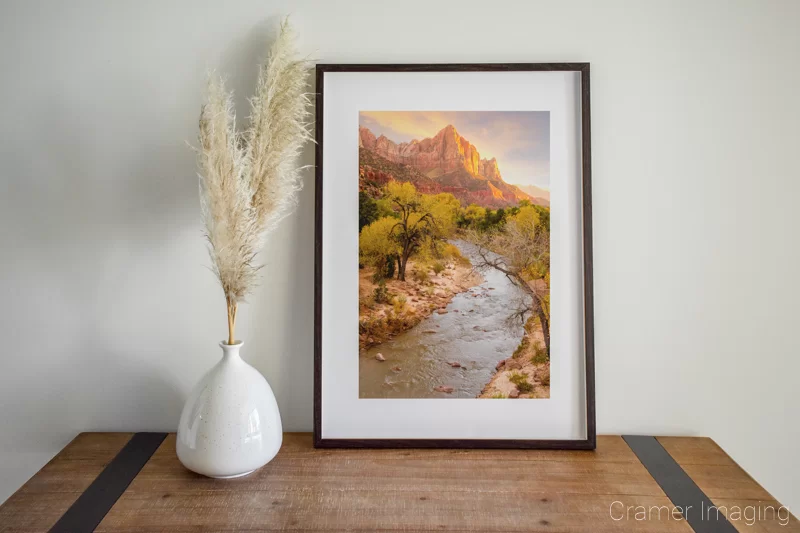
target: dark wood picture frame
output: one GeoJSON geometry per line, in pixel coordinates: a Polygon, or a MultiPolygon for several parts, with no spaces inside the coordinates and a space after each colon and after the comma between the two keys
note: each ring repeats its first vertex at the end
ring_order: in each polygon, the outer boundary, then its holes
{"type": "Polygon", "coordinates": [[[509,64],[317,64],[316,69],[315,238],[314,417],[314,446],[318,448],[459,448],[514,449],[558,449],[591,450],[596,449],[596,420],[595,397],[592,245],[590,78],[590,63],[513,63],[509,64]],[[581,117],[581,149],[583,284],[586,415],[587,438],[576,440],[452,439],[364,439],[322,438],[322,245],[323,137],[324,76],[330,72],[471,72],[538,71],[563,71],[580,73],[581,117]]]}

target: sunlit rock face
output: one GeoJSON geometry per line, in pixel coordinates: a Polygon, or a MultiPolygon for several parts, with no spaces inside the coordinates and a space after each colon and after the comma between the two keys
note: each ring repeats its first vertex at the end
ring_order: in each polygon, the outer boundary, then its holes
{"type": "Polygon", "coordinates": [[[476,147],[458,133],[454,126],[448,125],[431,138],[427,138],[420,141],[414,140],[410,142],[396,143],[382,135],[376,139],[373,133],[368,129],[363,127],[359,129],[360,136],[359,145],[371,150],[388,160],[397,163],[409,165],[420,171],[433,177],[462,169],[476,176],[480,174],[480,155],[476,147]]]}
{"type": "Polygon", "coordinates": [[[359,127],[359,148],[364,148],[375,151],[376,141],[376,137],[368,128],[364,127],[359,127]]]}
{"type": "Polygon", "coordinates": [[[540,199],[532,197],[515,186],[507,183],[502,179],[497,159],[481,159],[478,149],[459,133],[453,125],[448,125],[432,137],[408,142],[396,143],[384,135],[376,137],[372,131],[365,127],[359,127],[359,148],[365,149],[387,161],[413,169],[407,172],[403,171],[404,179],[394,171],[387,169],[363,168],[361,173],[369,179],[378,183],[384,180],[398,179],[413,182],[420,192],[430,193],[447,192],[453,194],[465,204],[472,203],[492,207],[515,205],[521,198],[545,205],[540,199]]]}
{"type": "Polygon", "coordinates": [[[484,159],[480,160],[479,169],[479,174],[485,177],[490,180],[502,180],[501,176],[496,159],[494,157],[490,160],[484,159]]]}

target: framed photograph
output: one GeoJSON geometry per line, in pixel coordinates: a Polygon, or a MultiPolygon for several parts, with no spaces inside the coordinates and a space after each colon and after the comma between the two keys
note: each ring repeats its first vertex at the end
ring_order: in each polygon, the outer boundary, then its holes
{"type": "Polygon", "coordinates": [[[596,440],[594,394],[589,63],[545,64],[318,65],[316,71],[315,410],[314,433],[316,447],[428,447],[594,449],[596,440]]]}

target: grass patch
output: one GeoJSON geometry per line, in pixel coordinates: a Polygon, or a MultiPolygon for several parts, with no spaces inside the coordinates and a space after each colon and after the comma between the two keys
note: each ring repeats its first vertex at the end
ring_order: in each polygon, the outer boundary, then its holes
{"type": "Polygon", "coordinates": [[[526,333],[518,346],[512,354],[512,358],[516,359],[524,353],[527,349],[530,344],[530,339],[526,333]]]}
{"type": "Polygon", "coordinates": [[[543,345],[539,344],[533,347],[534,354],[531,358],[531,362],[535,364],[543,364],[549,362],[549,357],[546,349],[543,345]]]}
{"type": "Polygon", "coordinates": [[[535,317],[530,317],[526,322],[524,326],[525,333],[520,343],[513,353],[512,358],[516,359],[525,354],[530,350],[533,354],[530,359],[533,364],[542,364],[547,363],[550,359],[548,354],[544,345],[538,343],[534,344],[531,341],[535,327],[540,323],[535,317]]]}
{"type": "Polygon", "coordinates": [[[395,314],[400,315],[406,311],[407,298],[403,295],[399,295],[394,297],[392,303],[395,314]]]}
{"type": "Polygon", "coordinates": [[[375,318],[373,319],[364,319],[359,322],[359,333],[365,335],[381,339],[387,334],[387,321],[383,318],[375,318]]]}
{"type": "Polygon", "coordinates": [[[452,259],[457,260],[464,258],[457,246],[451,243],[447,243],[442,250],[442,257],[446,259],[452,259]]]}
{"type": "Polygon", "coordinates": [[[359,334],[368,339],[367,345],[374,345],[383,343],[398,334],[408,330],[418,324],[421,320],[420,316],[405,314],[397,314],[390,308],[387,313],[386,317],[378,317],[370,319],[364,319],[359,321],[359,334]]]}
{"type": "Polygon", "coordinates": [[[550,386],[550,376],[549,372],[544,376],[542,377],[540,381],[541,381],[542,385],[546,386],[550,386]]]}
{"type": "Polygon", "coordinates": [[[503,393],[497,392],[490,397],[490,399],[505,399],[507,398],[503,393]]]}
{"type": "Polygon", "coordinates": [[[430,281],[430,277],[426,268],[420,268],[414,267],[412,274],[413,279],[418,283],[422,284],[426,284],[430,281]]]}
{"type": "Polygon", "coordinates": [[[360,310],[363,309],[372,310],[375,306],[375,301],[373,295],[369,295],[359,299],[359,306],[360,310]]]}
{"type": "Polygon", "coordinates": [[[518,388],[519,392],[523,394],[532,392],[534,387],[527,379],[527,375],[517,372],[513,372],[508,377],[509,381],[513,383],[518,388]]]}
{"type": "Polygon", "coordinates": [[[531,344],[531,340],[530,340],[535,323],[535,319],[532,315],[525,323],[524,328],[525,333],[520,343],[513,353],[511,357],[515,359],[524,354],[531,344]]]}

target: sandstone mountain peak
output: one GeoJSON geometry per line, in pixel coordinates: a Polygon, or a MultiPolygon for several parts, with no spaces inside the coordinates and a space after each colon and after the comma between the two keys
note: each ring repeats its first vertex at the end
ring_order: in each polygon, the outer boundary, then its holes
{"type": "Polygon", "coordinates": [[[514,205],[523,198],[536,202],[538,198],[533,198],[515,186],[507,183],[502,178],[496,157],[482,159],[475,145],[458,133],[454,125],[448,124],[432,137],[407,142],[397,143],[382,134],[377,138],[369,128],[359,126],[360,169],[361,178],[378,183],[391,179],[413,182],[422,193],[450,192],[463,202],[496,207],[514,205]]]}
{"type": "Polygon", "coordinates": [[[441,129],[437,134],[432,137],[398,144],[383,135],[377,137],[367,128],[359,127],[359,146],[373,151],[392,162],[411,165],[425,174],[433,173],[439,175],[463,169],[475,176],[479,176],[481,172],[480,154],[475,146],[457,132],[456,128],[451,124],[441,129]]]}

